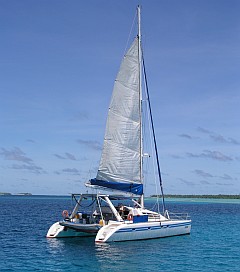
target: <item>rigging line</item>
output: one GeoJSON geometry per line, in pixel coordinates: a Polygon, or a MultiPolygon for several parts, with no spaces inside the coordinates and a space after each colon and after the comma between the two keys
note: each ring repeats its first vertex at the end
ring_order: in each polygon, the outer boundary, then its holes
{"type": "MultiPolygon", "coordinates": [[[[148,141],[145,140],[144,143],[144,148],[150,149],[150,154],[154,154],[154,148],[153,137],[145,137],[148,136],[152,136],[151,124],[149,111],[147,109],[147,104],[145,104],[144,107],[145,108],[143,112],[144,114],[144,139],[147,139],[148,141]]],[[[146,173],[144,176],[144,180],[145,180],[144,184],[144,188],[146,191],[147,183],[147,179],[148,181],[151,177],[148,172],[149,168],[150,170],[149,164],[150,166],[150,160],[146,159],[145,161],[144,159],[146,173]]],[[[154,181],[156,193],[157,196],[158,194],[158,190],[159,186],[157,186],[157,179],[155,174],[154,175],[154,181]]],[[[145,86],[143,86],[144,92],[145,97],[143,101],[147,103],[147,97],[146,90],[145,86]]],[[[156,173],[157,172],[155,163],[152,163],[151,165],[153,169],[153,173],[156,173]]],[[[159,206],[159,197],[157,197],[158,212],[160,213],[159,206]]]]}
{"type": "MultiPolygon", "coordinates": [[[[157,178],[155,174],[156,172],[156,167],[155,163],[153,163],[154,179],[156,195],[157,195],[157,201],[155,205],[157,205],[157,209],[158,213],[160,213],[159,200],[159,195],[160,195],[158,191],[159,189],[159,187],[157,185],[157,178]]],[[[147,116],[148,119],[149,133],[151,133],[151,136],[152,136],[151,130],[151,126],[150,115],[149,110],[147,116]]],[[[151,137],[150,138],[151,149],[151,153],[154,154],[154,148],[153,137],[151,137]]],[[[146,89],[145,87],[145,94],[147,97],[146,89]]]]}
{"type": "Polygon", "coordinates": [[[126,44],[123,56],[125,56],[125,55],[127,51],[128,46],[131,34],[132,34],[134,25],[136,20],[137,14],[137,12],[135,12],[135,15],[133,20],[132,23],[128,38],[126,44]]]}
{"type": "Polygon", "coordinates": [[[158,173],[160,185],[162,196],[163,208],[163,212],[165,212],[165,202],[163,190],[161,174],[158,153],[156,140],[154,127],[153,123],[153,119],[152,115],[150,99],[149,95],[148,84],[146,74],[146,70],[143,56],[142,54],[143,68],[144,76],[146,88],[147,97],[149,108],[150,117],[151,121],[152,130],[154,143],[155,149],[156,158],[157,162],[158,173]]]}

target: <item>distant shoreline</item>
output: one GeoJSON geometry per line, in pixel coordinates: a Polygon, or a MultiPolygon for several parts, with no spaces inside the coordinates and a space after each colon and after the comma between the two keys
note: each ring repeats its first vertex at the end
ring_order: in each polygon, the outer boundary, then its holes
{"type": "MultiPolygon", "coordinates": [[[[198,198],[203,199],[201,198],[210,199],[240,199],[240,195],[226,195],[222,194],[214,195],[176,195],[168,194],[163,196],[166,198],[195,198],[200,199],[198,198]]],[[[157,197],[157,195],[152,195],[149,197],[157,197]]],[[[159,197],[161,197],[160,195],[159,197]]]]}
{"type": "MultiPolygon", "coordinates": [[[[223,194],[213,195],[183,195],[171,194],[167,194],[163,196],[166,198],[180,198],[184,199],[186,198],[205,199],[240,199],[240,194],[236,195],[227,195],[223,194]]],[[[0,192],[0,197],[3,196],[43,196],[50,197],[48,196],[58,197],[60,196],[65,197],[69,197],[69,195],[34,195],[30,193],[18,193],[14,194],[6,192],[0,192]]],[[[157,195],[150,195],[151,198],[157,197],[157,195]]],[[[161,198],[161,194],[159,197],[161,198]]]]}
{"type": "Polygon", "coordinates": [[[32,196],[32,194],[30,193],[18,193],[14,194],[6,192],[0,192],[0,196],[32,196]]]}

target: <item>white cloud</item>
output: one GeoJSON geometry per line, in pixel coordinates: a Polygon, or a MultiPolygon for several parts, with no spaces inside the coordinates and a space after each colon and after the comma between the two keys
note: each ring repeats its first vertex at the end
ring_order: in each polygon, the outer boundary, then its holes
{"type": "Polygon", "coordinates": [[[32,163],[33,160],[31,158],[27,157],[25,153],[19,148],[18,147],[14,147],[12,150],[8,150],[4,148],[1,148],[0,156],[1,155],[3,156],[5,160],[9,160],[18,161],[26,163],[32,163]]]}
{"type": "Polygon", "coordinates": [[[202,153],[198,154],[191,153],[187,153],[187,156],[195,158],[209,158],[214,160],[225,161],[232,161],[233,159],[229,156],[225,155],[222,153],[218,151],[216,151],[204,150],[202,153]]]}

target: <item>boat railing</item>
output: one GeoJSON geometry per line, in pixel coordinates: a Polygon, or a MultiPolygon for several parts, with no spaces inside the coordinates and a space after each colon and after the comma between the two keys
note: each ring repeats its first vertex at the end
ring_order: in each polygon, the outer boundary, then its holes
{"type": "Polygon", "coordinates": [[[190,220],[190,217],[188,213],[178,213],[168,212],[168,218],[172,220],[190,220]]]}
{"type": "Polygon", "coordinates": [[[155,214],[157,215],[153,214],[148,214],[148,219],[152,221],[160,221],[162,217],[160,214],[155,214]]]}

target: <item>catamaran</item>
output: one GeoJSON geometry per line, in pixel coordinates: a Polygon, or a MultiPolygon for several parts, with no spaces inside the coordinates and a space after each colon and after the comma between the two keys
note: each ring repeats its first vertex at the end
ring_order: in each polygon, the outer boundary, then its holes
{"type": "Polygon", "coordinates": [[[155,133],[144,60],[143,56],[141,36],[141,10],[139,5],[137,8],[138,28],[137,35],[123,58],[114,86],[108,114],[102,153],[99,167],[96,178],[90,180],[84,185],[99,190],[118,191],[132,199],[132,205],[114,205],[111,195],[96,193],[96,202],[99,206],[90,214],[84,214],[80,211],[81,203],[86,195],[81,195],[75,207],[70,215],[65,210],[63,213],[64,219],[52,225],[48,232],[47,237],[55,238],[60,237],[85,236],[95,236],[95,242],[99,243],[136,240],[148,239],[190,234],[191,228],[191,220],[186,213],[171,214],[166,208],[164,196],[156,138],[155,133]],[[149,119],[153,150],[151,158],[154,158],[157,169],[158,182],[162,197],[162,214],[158,206],[157,210],[146,209],[144,201],[144,184],[145,180],[143,166],[143,162],[144,158],[149,156],[144,149],[143,103],[147,104],[144,107],[147,110],[149,119]],[[103,209],[99,203],[103,200],[109,207],[103,209]]]}
{"type": "Polygon", "coordinates": [[[188,214],[177,214],[173,215],[166,209],[165,204],[159,159],[149,93],[145,66],[142,49],[141,32],[141,11],[140,6],[137,7],[138,27],[138,33],[123,59],[114,85],[112,97],[110,104],[101,159],[98,172],[96,178],[89,181],[86,185],[91,187],[115,190],[123,192],[131,195],[140,197],[140,201],[135,203],[135,207],[126,206],[123,208],[129,212],[127,218],[122,218],[114,208],[114,206],[111,207],[116,215],[117,220],[110,220],[108,224],[99,229],[95,239],[97,243],[124,241],[156,238],[188,234],[190,234],[191,226],[191,221],[188,214]],[[152,137],[157,168],[159,182],[162,198],[163,214],[145,208],[143,186],[144,182],[143,167],[143,161],[145,154],[143,150],[144,145],[143,136],[143,102],[147,102],[152,137]],[[143,99],[143,86],[142,82],[144,82],[145,92],[145,99],[143,99]]]}
{"type": "Polygon", "coordinates": [[[111,220],[119,220],[118,214],[115,212],[118,211],[123,217],[125,212],[125,218],[126,216],[126,212],[123,209],[123,203],[127,201],[128,198],[118,195],[97,194],[72,194],[72,200],[75,201],[75,205],[72,211],[64,210],[62,212],[63,219],[53,224],[49,229],[46,236],[48,238],[59,238],[80,237],[84,237],[95,236],[100,228],[111,220]]]}

